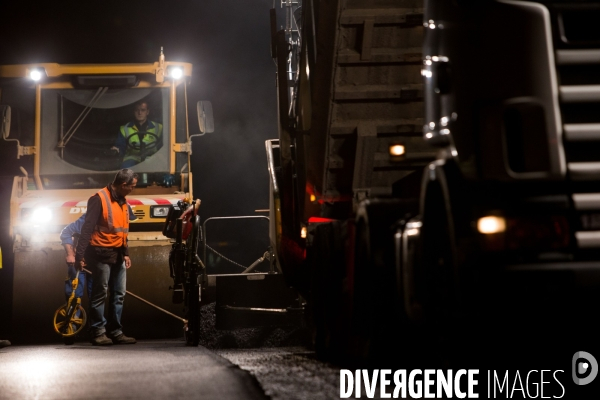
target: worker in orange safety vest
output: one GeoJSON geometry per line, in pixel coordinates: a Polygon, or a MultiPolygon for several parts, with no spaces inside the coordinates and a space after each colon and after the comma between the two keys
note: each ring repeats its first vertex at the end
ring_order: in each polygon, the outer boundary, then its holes
{"type": "Polygon", "coordinates": [[[92,295],[90,300],[89,315],[91,343],[95,345],[104,346],[114,344],[131,344],[136,343],[135,339],[124,335],[122,330],[121,319],[126,288],[126,270],[132,266],[128,251],[127,238],[129,227],[129,209],[125,198],[133,190],[137,183],[137,175],[130,169],[122,169],[116,175],[112,183],[102,189],[88,200],[86,217],[81,232],[76,251],[75,262],[76,267],[81,271],[85,267],[91,271],[93,275],[92,295]],[[104,317],[104,307],[107,296],[107,290],[110,294],[108,314],[104,317]]]}

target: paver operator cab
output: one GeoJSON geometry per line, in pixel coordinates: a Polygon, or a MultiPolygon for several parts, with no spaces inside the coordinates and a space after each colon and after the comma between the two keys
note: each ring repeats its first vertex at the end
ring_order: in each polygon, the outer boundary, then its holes
{"type": "MultiPolygon", "coordinates": [[[[137,219],[130,224],[129,245],[134,266],[129,271],[128,288],[166,308],[174,308],[168,290],[168,263],[169,241],[161,232],[170,207],[182,199],[193,199],[192,176],[190,169],[191,142],[188,126],[187,87],[191,80],[192,64],[179,62],[167,62],[161,50],[159,61],[147,64],[65,65],[52,63],[0,66],[0,89],[3,118],[3,147],[15,146],[9,152],[12,158],[3,162],[18,166],[21,173],[14,177],[10,205],[10,235],[14,244],[13,335],[37,334],[47,330],[48,323],[40,318],[28,318],[31,314],[52,313],[51,309],[61,302],[61,293],[55,289],[63,277],[64,256],[59,240],[59,231],[86,212],[87,199],[111,181],[118,169],[125,167],[133,169],[139,176],[135,192],[127,198],[137,219]]],[[[198,102],[200,133],[212,132],[212,108],[208,102],[198,102]]],[[[166,319],[165,324],[171,326],[181,335],[181,326],[166,319]]],[[[145,309],[140,315],[132,310],[130,317],[144,319],[145,309]]],[[[161,320],[156,335],[164,335],[160,328],[161,320]]]]}

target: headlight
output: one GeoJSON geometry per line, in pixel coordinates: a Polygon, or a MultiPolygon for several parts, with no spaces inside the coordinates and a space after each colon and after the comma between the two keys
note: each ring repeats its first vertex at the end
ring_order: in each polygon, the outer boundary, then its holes
{"type": "Polygon", "coordinates": [[[169,210],[171,206],[151,206],[150,214],[152,218],[166,218],[168,214],[169,210]]]}
{"type": "Polygon", "coordinates": [[[39,225],[48,223],[52,218],[52,213],[50,209],[46,208],[35,208],[31,214],[30,218],[30,222],[35,225],[39,225]]]}

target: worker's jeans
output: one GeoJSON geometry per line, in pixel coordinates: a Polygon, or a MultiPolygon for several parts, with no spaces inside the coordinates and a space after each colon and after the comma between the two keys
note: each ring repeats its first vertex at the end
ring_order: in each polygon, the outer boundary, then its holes
{"type": "Polygon", "coordinates": [[[126,270],[124,262],[112,264],[97,263],[92,270],[93,276],[92,296],[90,302],[90,318],[91,336],[96,337],[106,333],[111,337],[119,336],[122,332],[121,318],[124,298],[126,290],[126,270]],[[104,308],[107,295],[107,290],[109,295],[108,311],[106,319],[104,316],[104,308]]]}

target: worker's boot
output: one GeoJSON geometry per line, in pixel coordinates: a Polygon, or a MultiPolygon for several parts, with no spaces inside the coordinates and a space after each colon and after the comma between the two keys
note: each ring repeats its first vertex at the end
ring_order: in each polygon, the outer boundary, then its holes
{"type": "Polygon", "coordinates": [[[121,334],[113,338],[112,339],[112,343],[115,344],[134,344],[137,342],[135,338],[125,336],[122,332],[121,334]]]}
{"type": "Polygon", "coordinates": [[[98,346],[105,346],[112,345],[113,343],[114,342],[110,339],[104,334],[101,335],[96,337],[95,337],[90,340],[93,345],[98,346]]]}

